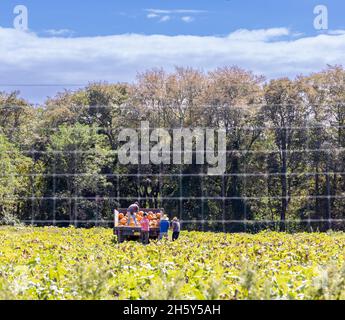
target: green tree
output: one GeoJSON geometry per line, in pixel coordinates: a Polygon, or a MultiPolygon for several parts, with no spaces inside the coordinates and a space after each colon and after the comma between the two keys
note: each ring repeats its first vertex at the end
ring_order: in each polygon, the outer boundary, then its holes
{"type": "Polygon", "coordinates": [[[75,125],[63,125],[59,126],[58,131],[52,135],[47,149],[49,154],[48,167],[48,171],[52,180],[51,175],[55,175],[55,182],[50,181],[48,185],[55,187],[55,196],[61,199],[62,207],[57,203],[57,212],[62,215],[62,218],[68,216],[71,221],[95,218],[101,218],[102,213],[104,214],[103,207],[97,209],[97,199],[107,196],[109,186],[107,182],[106,176],[102,174],[102,169],[107,165],[111,158],[110,150],[105,141],[105,136],[98,133],[96,128],[76,123],[75,125]]]}
{"type": "Polygon", "coordinates": [[[31,196],[30,179],[29,175],[33,165],[32,159],[22,155],[18,149],[2,134],[0,134],[0,162],[1,166],[0,187],[0,221],[4,221],[10,217],[20,218],[20,213],[25,203],[25,197],[31,196]]]}
{"type": "Polygon", "coordinates": [[[307,110],[301,88],[301,82],[297,80],[293,81],[288,79],[272,80],[265,88],[265,105],[263,110],[268,126],[272,126],[274,130],[275,142],[277,148],[277,152],[279,164],[279,170],[281,186],[281,209],[280,220],[281,222],[280,229],[285,231],[285,222],[289,204],[291,200],[291,174],[302,164],[305,153],[299,151],[306,147],[307,110]]]}

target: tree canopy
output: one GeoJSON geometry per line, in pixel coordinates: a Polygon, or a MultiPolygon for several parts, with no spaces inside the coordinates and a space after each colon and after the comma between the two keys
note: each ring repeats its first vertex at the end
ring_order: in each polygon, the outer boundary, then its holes
{"type": "Polygon", "coordinates": [[[92,83],[85,88],[74,91],[63,91],[37,107],[21,99],[18,92],[0,94],[0,158],[2,167],[0,185],[0,216],[9,214],[23,221],[39,221],[46,224],[73,223],[81,221],[97,223],[110,220],[112,209],[116,206],[125,207],[138,198],[142,206],[164,207],[169,214],[180,217],[189,228],[234,231],[255,230],[263,228],[298,229],[303,230],[337,228],[344,228],[345,181],[344,177],[345,117],[345,70],[340,66],[331,66],[323,71],[294,79],[283,78],[267,81],[262,77],[237,67],[223,67],[209,72],[179,67],[169,73],[162,69],[155,69],[139,74],[136,81],[130,84],[92,83]],[[213,128],[224,127],[226,131],[226,170],[222,176],[208,176],[204,166],[195,164],[169,165],[122,165],[116,155],[120,145],[118,134],[122,128],[139,129],[141,121],[149,121],[151,128],[213,128]]]}

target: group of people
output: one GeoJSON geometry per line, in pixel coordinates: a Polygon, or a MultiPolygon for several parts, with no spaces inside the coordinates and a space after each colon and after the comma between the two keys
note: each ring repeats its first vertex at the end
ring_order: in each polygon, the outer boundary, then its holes
{"type": "MultiPolygon", "coordinates": [[[[159,229],[160,227],[159,240],[163,238],[168,239],[168,232],[171,227],[172,230],[172,241],[176,241],[179,237],[180,231],[180,223],[177,217],[173,217],[172,224],[169,220],[169,217],[165,214],[162,218],[160,222],[159,229]]],[[[143,213],[143,218],[140,222],[141,228],[142,244],[148,244],[149,242],[150,220],[148,218],[147,213],[143,213]]],[[[136,218],[136,213],[140,210],[138,201],[133,204],[127,208],[128,216],[127,224],[130,225],[131,218],[134,221],[135,225],[138,225],[136,218]]]]}

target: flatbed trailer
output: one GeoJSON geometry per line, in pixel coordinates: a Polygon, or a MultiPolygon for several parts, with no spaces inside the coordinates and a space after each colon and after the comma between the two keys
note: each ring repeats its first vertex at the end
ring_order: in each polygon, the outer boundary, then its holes
{"type": "MultiPolygon", "coordinates": [[[[114,220],[114,235],[118,237],[117,238],[118,243],[122,243],[125,241],[141,241],[141,227],[139,226],[128,226],[116,225],[115,218],[114,220]]],[[[157,240],[159,236],[159,227],[150,227],[149,235],[149,239],[152,240],[157,240]]],[[[152,211],[154,214],[159,213],[163,214],[164,210],[162,209],[141,209],[141,211],[148,212],[152,211]]],[[[127,209],[118,209],[119,213],[123,213],[125,216],[127,213],[127,209]]]]}
{"type": "MultiPolygon", "coordinates": [[[[141,239],[141,228],[139,227],[134,227],[128,226],[130,227],[124,226],[117,226],[119,227],[114,227],[114,235],[118,236],[117,237],[117,242],[122,243],[125,241],[140,241],[141,239]]],[[[149,235],[149,239],[153,240],[157,240],[159,236],[159,228],[150,228],[149,235]]]]}

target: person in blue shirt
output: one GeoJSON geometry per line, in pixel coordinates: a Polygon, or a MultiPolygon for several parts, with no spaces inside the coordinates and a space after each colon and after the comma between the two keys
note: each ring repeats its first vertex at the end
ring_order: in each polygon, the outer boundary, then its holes
{"type": "Polygon", "coordinates": [[[160,241],[163,237],[167,239],[168,239],[168,231],[170,227],[169,219],[167,215],[164,215],[162,219],[161,218],[160,227],[160,232],[159,239],[160,241]]]}

